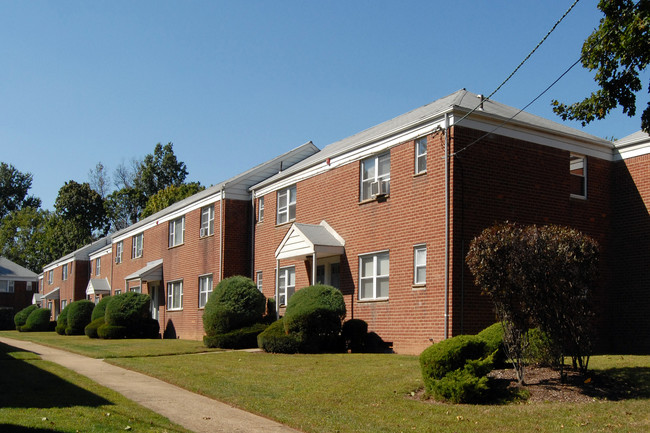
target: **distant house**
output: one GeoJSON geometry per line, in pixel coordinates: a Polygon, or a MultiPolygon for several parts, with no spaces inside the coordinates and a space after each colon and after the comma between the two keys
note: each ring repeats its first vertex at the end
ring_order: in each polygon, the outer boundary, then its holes
{"type": "Polygon", "coordinates": [[[0,309],[7,309],[11,310],[15,313],[28,306],[32,303],[33,295],[38,292],[38,275],[35,273],[17,264],[4,257],[0,257],[0,309]]]}

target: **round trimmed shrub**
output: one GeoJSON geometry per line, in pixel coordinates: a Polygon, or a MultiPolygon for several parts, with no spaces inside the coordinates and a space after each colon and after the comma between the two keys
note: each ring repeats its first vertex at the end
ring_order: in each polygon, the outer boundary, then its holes
{"type": "Polygon", "coordinates": [[[308,353],[332,351],[338,348],[338,341],[341,330],[341,323],[346,314],[345,303],[341,291],[331,286],[323,285],[312,285],[296,291],[289,300],[284,317],[285,331],[289,334],[295,334],[301,343],[300,351],[308,353]]]}
{"type": "Polygon", "coordinates": [[[0,308],[0,330],[8,330],[15,329],[14,316],[14,312],[13,308],[0,308]]]}
{"type": "Polygon", "coordinates": [[[497,322],[481,331],[476,336],[485,342],[485,356],[489,356],[492,355],[495,368],[502,368],[506,366],[507,357],[503,343],[504,333],[501,322],[497,322]]]}
{"type": "MultiPolygon", "coordinates": [[[[134,292],[127,292],[122,294],[116,295],[111,297],[106,306],[105,315],[105,326],[112,326],[123,327],[127,329],[126,334],[129,337],[138,335],[142,335],[142,328],[146,326],[145,321],[151,318],[149,306],[150,306],[150,296],[134,292]]],[[[99,338],[104,338],[100,331],[101,327],[98,331],[99,338]]]]}
{"type": "Polygon", "coordinates": [[[266,301],[265,297],[257,288],[254,282],[249,278],[241,276],[234,276],[222,280],[216,287],[206,303],[203,315],[203,324],[206,335],[211,336],[228,333],[233,330],[249,326],[261,322],[265,311],[266,301]]]}
{"type": "Polygon", "coordinates": [[[98,333],[98,328],[103,325],[105,324],[104,317],[102,316],[90,322],[84,329],[84,333],[90,338],[99,338],[98,333]]]}
{"type": "Polygon", "coordinates": [[[561,362],[561,351],[558,346],[547,334],[538,328],[534,328],[527,331],[528,337],[528,345],[526,349],[525,356],[527,363],[553,367],[559,366],[561,362]]]}
{"type": "Polygon", "coordinates": [[[61,335],[65,335],[65,331],[67,327],[67,317],[69,309],[69,308],[71,304],[68,304],[60,313],[57,319],[57,324],[55,330],[57,334],[61,335]]]}
{"type": "Polygon", "coordinates": [[[32,311],[36,310],[39,306],[33,304],[26,307],[17,313],[14,317],[14,322],[16,330],[20,331],[22,327],[26,324],[27,319],[32,311]]]}
{"type": "Polygon", "coordinates": [[[67,325],[65,329],[65,335],[84,335],[84,329],[91,321],[92,312],[95,306],[93,302],[84,299],[72,302],[69,306],[67,314],[67,325]]]}
{"type": "Polygon", "coordinates": [[[299,339],[294,335],[288,335],[285,330],[283,319],[281,318],[270,325],[261,333],[257,337],[258,347],[269,353],[276,353],[293,354],[298,352],[300,345],[299,339]]]}
{"type": "Polygon", "coordinates": [[[140,326],[134,336],[137,338],[155,339],[160,338],[160,325],[158,320],[151,318],[143,319],[143,320],[140,326]]]}
{"type": "Polygon", "coordinates": [[[455,370],[463,368],[468,360],[475,360],[484,357],[486,344],[482,340],[475,336],[467,335],[460,335],[439,342],[434,344],[422,352],[419,359],[425,384],[433,379],[441,379],[447,374],[455,370]]]}
{"type": "Polygon", "coordinates": [[[98,337],[102,339],[122,339],[127,337],[127,332],[128,328],[125,326],[114,325],[110,325],[105,323],[105,324],[98,327],[97,332],[98,337]]]}
{"type": "Polygon", "coordinates": [[[267,329],[269,325],[263,323],[259,323],[248,327],[237,329],[227,333],[210,336],[207,335],[203,337],[204,346],[211,348],[236,349],[244,349],[257,347],[257,338],[260,333],[267,329]]]}
{"type": "Polygon", "coordinates": [[[21,327],[21,331],[26,332],[44,332],[50,330],[50,322],[51,310],[44,308],[35,308],[29,315],[24,326],[21,327]]]}
{"type": "Polygon", "coordinates": [[[345,322],[344,321],[341,331],[341,336],[345,344],[346,349],[353,353],[360,353],[365,352],[365,345],[368,332],[368,324],[364,321],[360,319],[351,319],[345,322]]]}
{"type": "Polygon", "coordinates": [[[95,306],[92,312],[91,318],[91,322],[101,317],[103,318],[105,314],[106,307],[111,298],[111,296],[104,296],[95,306]]]}

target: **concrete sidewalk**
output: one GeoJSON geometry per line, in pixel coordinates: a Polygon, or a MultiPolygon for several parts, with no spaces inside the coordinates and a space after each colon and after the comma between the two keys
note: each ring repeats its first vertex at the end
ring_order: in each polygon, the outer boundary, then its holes
{"type": "Polygon", "coordinates": [[[151,410],[188,429],[198,433],[227,432],[249,433],[257,432],[298,433],[298,431],[271,420],[230,406],[221,402],[191,392],[154,378],[109,364],[103,361],[40,345],[30,342],[0,337],[2,343],[40,355],[42,359],[53,362],[88,377],[98,383],[117,392],[151,410]]]}

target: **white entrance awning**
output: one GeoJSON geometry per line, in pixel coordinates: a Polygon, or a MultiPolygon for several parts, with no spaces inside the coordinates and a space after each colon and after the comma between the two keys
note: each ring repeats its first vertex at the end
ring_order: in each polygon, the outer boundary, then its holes
{"type": "Polygon", "coordinates": [[[154,261],[146,263],[147,265],[134,273],[127,276],[125,279],[127,282],[134,280],[139,279],[143,281],[155,281],[162,280],[163,275],[162,271],[163,259],[159,259],[154,261]]]}
{"type": "Polygon", "coordinates": [[[101,295],[99,294],[106,295],[111,293],[111,288],[109,283],[107,279],[91,279],[88,284],[86,291],[86,295],[101,295]]]}
{"type": "Polygon", "coordinates": [[[327,222],[323,221],[319,224],[310,224],[294,223],[289,230],[276,250],[275,254],[276,260],[309,256],[325,257],[345,254],[345,241],[327,222]]]}
{"type": "Polygon", "coordinates": [[[51,300],[59,299],[60,297],[59,290],[60,292],[60,287],[57,287],[48,293],[43,295],[42,298],[42,299],[51,300]]]}
{"type": "Polygon", "coordinates": [[[38,293],[34,293],[32,299],[32,304],[39,305],[40,307],[41,303],[42,295],[38,293]]]}

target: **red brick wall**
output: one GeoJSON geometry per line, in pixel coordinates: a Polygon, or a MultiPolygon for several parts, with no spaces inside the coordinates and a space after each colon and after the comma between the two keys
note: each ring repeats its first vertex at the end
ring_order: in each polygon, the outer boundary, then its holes
{"type": "Polygon", "coordinates": [[[19,311],[32,304],[33,294],[38,292],[38,283],[35,281],[32,282],[32,289],[28,291],[26,288],[28,283],[25,281],[14,281],[14,293],[0,292],[0,307],[7,308],[12,308],[15,314],[19,311]]]}
{"type": "Polygon", "coordinates": [[[613,349],[626,352],[650,350],[650,297],[647,292],[650,285],[650,274],[647,267],[650,262],[650,216],[647,211],[650,200],[650,155],[644,155],[615,163],[614,176],[612,184],[612,194],[615,212],[613,227],[614,273],[609,300],[612,317],[612,335],[613,349]]]}
{"type": "MultiPolygon", "coordinates": [[[[53,280],[52,284],[48,284],[48,279],[49,271],[44,273],[44,290],[43,294],[47,294],[59,286],[59,300],[52,300],[53,304],[52,311],[53,318],[55,313],[55,309],[54,304],[61,305],[61,301],[66,300],[67,305],[77,300],[86,299],[85,291],[87,287],[89,275],[89,262],[86,260],[75,260],[68,263],[68,278],[65,280],[62,279],[62,271],[63,265],[60,265],[53,269],[53,280]]],[[[42,306],[47,309],[49,300],[44,300],[42,306]]]]}

